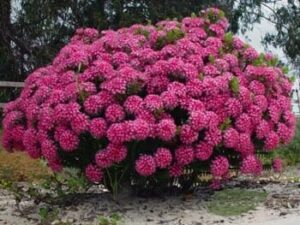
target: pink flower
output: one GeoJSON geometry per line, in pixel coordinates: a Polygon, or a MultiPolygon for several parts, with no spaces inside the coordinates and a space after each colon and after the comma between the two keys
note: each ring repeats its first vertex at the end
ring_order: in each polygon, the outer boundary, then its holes
{"type": "Polygon", "coordinates": [[[233,68],[238,66],[238,60],[236,56],[232,54],[227,54],[223,56],[223,58],[229,65],[229,66],[233,68]]]}
{"type": "Polygon", "coordinates": [[[204,128],[207,127],[208,119],[207,115],[203,112],[199,112],[197,111],[195,112],[191,112],[190,118],[189,119],[189,123],[193,130],[194,129],[195,131],[199,131],[204,128]]]}
{"type": "Polygon", "coordinates": [[[220,73],[217,68],[213,65],[206,65],[205,67],[204,65],[203,72],[205,76],[210,76],[214,77],[220,74],[220,73]]]}
{"type": "Polygon", "coordinates": [[[206,111],[207,123],[208,127],[207,125],[207,128],[213,129],[213,130],[217,128],[221,120],[220,119],[220,118],[215,112],[211,111],[206,111]]]}
{"type": "Polygon", "coordinates": [[[259,55],[255,49],[250,47],[246,49],[244,53],[244,57],[249,61],[252,61],[259,57],[259,55]]]}
{"type": "Polygon", "coordinates": [[[170,109],[174,109],[178,104],[178,100],[176,94],[172,92],[166,91],[162,93],[161,96],[162,101],[165,108],[170,109]]]}
{"type": "Polygon", "coordinates": [[[104,176],[102,171],[94,165],[93,164],[89,164],[85,169],[85,174],[89,181],[93,182],[94,183],[100,183],[102,181],[103,177],[104,176]]]}
{"type": "Polygon", "coordinates": [[[148,155],[141,155],[135,163],[135,168],[138,174],[140,174],[142,176],[150,176],[155,173],[156,169],[156,165],[155,160],[152,156],[148,155]]]}
{"type": "Polygon", "coordinates": [[[229,65],[227,61],[222,59],[216,59],[215,61],[215,65],[219,71],[224,72],[228,71],[229,69],[229,65]]]}
{"type": "Polygon", "coordinates": [[[83,132],[87,131],[89,126],[89,122],[88,117],[84,114],[76,114],[78,115],[74,116],[70,123],[71,123],[72,130],[77,134],[83,133],[83,132]]]}
{"type": "Polygon", "coordinates": [[[277,123],[279,120],[281,115],[281,111],[280,111],[279,107],[278,107],[275,105],[271,105],[271,107],[270,105],[268,109],[269,113],[269,114],[273,122],[277,123]]]}
{"type": "Polygon", "coordinates": [[[117,123],[113,124],[108,128],[107,132],[107,136],[108,140],[112,143],[117,144],[123,143],[130,140],[131,136],[130,132],[129,131],[129,125],[130,124],[122,122],[124,123],[117,123]]]}
{"type": "Polygon", "coordinates": [[[296,118],[294,114],[290,111],[285,111],[283,115],[283,117],[288,126],[293,127],[295,126],[296,122],[296,118]]]}
{"type": "Polygon", "coordinates": [[[157,167],[161,169],[166,168],[171,164],[172,160],[172,155],[169,149],[165,148],[158,148],[154,156],[154,157],[157,167]]]}
{"type": "Polygon", "coordinates": [[[120,77],[114,77],[112,79],[102,83],[101,86],[102,89],[109,92],[114,95],[123,94],[127,93],[126,92],[126,89],[127,83],[125,79],[120,77]]]}
{"type": "Polygon", "coordinates": [[[227,158],[223,156],[218,156],[217,158],[213,160],[211,165],[210,170],[213,176],[216,177],[222,177],[226,175],[228,173],[229,169],[229,163],[227,158]]]}
{"type": "Polygon", "coordinates": [[[178,98],[182,98],[186,96],[186,94],[187,90],[185,85],[179,82],[175,82],[177,81],[170,83],[167,88],[167,91],[174,93],[178,98]]]}
{"type": "Polygon", "coordinates": [[[79,144],[79,140],[78,136],[72,131],[70,130],[66,130],[62,132],[59,138],[59,143],[61,147],[63,150],[68,152],[75,151],[79,144]]]}
{"type": "Polygon", "coordinates": [[[133,136],[132,138],[136,140],[142,140],[146,139],[149,135],[151,131],[151,128],[147,122],[148,121],[146,121],[142,119],[137,119],[130,122],[130,127],[133,134],[133,136]]]}
{"type": "Polygon", "coordinates": [[[268,101],[265,96],[261,95],[256,95],[258,96],[255,96],[254,100],[254,104],[255,104],[261,108],[263,110],[261,111],[266,111],[268,107],[268,101]]]}
{"type": "Polygon", "coordinates": [[[156,128],[157,136],[159,138],[162,140],[167,141],[169,141],[175,136],[176,132],[176,126],[174,122],[172,120],[168,119],[164,119],[160,121],[156,128]]]}
{"type": "Polygon", "coordinates": [[[98,151],[95,156],[95,161],[98,167],[99,166],[101,168],[106,168],[110,167],[113,163],[113,159],[114,160],[112,153],[111,155],[111,151],[109,151],[106,149],[102,149],[98,151]]]}
{"type": "Polygon", "coordinates": [[[178,164],[174,164],[170,166],[169,169],[169,173],[170,177],[180,177],[183,173],[183,166],[178,164]]]}
{"type": "Polygon", "coordinates": [[[182,146],[177,149],[176,148],[175,154],[175,158],[179,165],[183,165],[182,166],[190,164],[193,160],[194,159],[194,155],[193,148],[189,147],[182,146]]]}
{"type": "Polygon", "coordinates": [[[187,89],[187,93],[192,97],[200,97],[203,91],[202,89],[203,87],[202,81],[198,79],[193,79],[189,81],[188,81],[186,85],[187,89]]]}
{"type": "Polygon", "coordinates": [[[260,121],[262,116],[262,111],[260,107],[254,105],[250,106],[250,107],[248,111],[248,115],[250,116],[252,124],[256,125],[259,124],[260,121]]]}
{"type": "Polygon", "coordinates": [[[222,37],[224,34],[224,28],[221,26],[217,24],[213,24],[209,26],[209,29],[215,33],[217,35],[215,36],[222,37]]]}
{"type": "Polygon", "coordinates": [[[252,100],[251,93],[246,87],[243,86],[239,88],[239,94],[238,98],[243,106],[246,107],[247,107],[252,104],[252,100]]]}
{"type": "Polygon", "coordinates": [[[119,122],[123,120],[125,116],[125,114],[122,107],[120,105],[116,104],[111,104],[113,105],[108,106],[105,112],[105,117],[107,121],[112,123],[119,122]]]}
{"type": "Polygon", "coordinates": [[[182,126],[180,130],[180,139],[183,144],[191,144],[197,140],[198,138],[198,133],[194,131],[191,127],[191,126],[185,124],[185,125],[182,126]]]}
{"type": "Polygon", "coordinates": [[[274,149],[278,146],[279,142],[279,138],[277,134],[275,133],[277,132],[271,131],[266,137],[265,144],[264,142],[265,146],[264,146],[267,151],[270,151],[274,149]]]}
{"type": "Polygon", "coordinates": [[[233,128],[230,128],[226,130],[223,136],[224,143],[225,147],[230,148],[236,148],[238,146],[239,142],[239,135],[238,131],[233,128]]]}
{"type": "Polygon", "coordinates": [[[97,114],[98,112],[101,108],[101,101],[99,97],[100,96],[94,95],[93,95],[89,97],[85,100],[84,105],[85,111],[90,114],[97,114]]]}
{"type": "Polygon", "coordinates": [[[265,86],[260,82],[256,80],[252,81],[249,85],[249,89],[256,95],[264,95],[265,93],[265,86]]]}
{"type": "Polygon", "coordinates": [[[238,116],[242,113],[242,108],[243,110],[242,106],[238,100],[234,98],[230,98],[225,104],[226,108],[226,110],[229,116],[237,117],[238,116]]]}
{"type": "Polygon", "coordinates": [[[255,149],[254,150],[254,146],[250,136],[251,135],[247,133],[244,133],[240,134],[239,142],[237,147],[236,150],[242,154],[244,156],[246,156],[250,154],[253,154],[255,149]]]}
{"type": "Polygon", "coordinates": [[[58,155],[56,146],[55,146],[54,142],[53,142],[50,140],[44,140],[41,144],[41,150],[42,154],[45,158],[46,159],[49,161],[56,161],[58,159],[58,155]]]}
{"type": "MultiPolygon", "coordinates": [[[[205,107],[202,101],[194,99],[189,100],[187,103],[187,107],[188,105],[187,110],[190,112],[197,111],[201,111],[205,109],[205,107]]],[[[186,105],[186,103],[183,104],[186,105]]]]}
{"type": "Polygon", "coordinates": [[[282,162],[283,161],[279,158],[275,158],[272,163],[272,167],[274,171],[274,172],[278,173],[282,172],[283,167],[282,162]]]}
{"type": "Polygon", "coordinates": [[[286,125],[282,123],[278,123],[277,135],[278,135],[280,139],[283,143],[287,143],[291,141],[292,137],[292,135],[291,131],[286,125]]]}
{"type": "Polygon", "coordinates": [[[239,49],[240,49],[244,47],[244,42],[240,39],[238,37],[234,37],[233,40],[233,44],[234,48],[239,49]]]}
{"type": "Polygon", "coordinates": [[[141,109],[142,108],[141,106],[143,101],[141,97],[134,95],[133,96],[129,96],[124,103],[124,107],[126,111],[133,114],[137,114],[141,109]]]}
{"type": "Polygon", "coordinates": [[[53,172],[61,172],[63,168],[63,166],[60,161],[50,161],[49,160],[48,165],[53,172]]]}
{"type": "Polygon", "coordinates": [[[202,161],[207,160],[210,158],[213,152],[213,146],[206,143],[206,142],[202,142],[196,146],[195,151],[195,158],[202,161]]]}
{"type": "Polygon", "coordinates": [[[34,159],[40,158],[42,154],[41,153],[41,149],[35,146],[31,146],[27,148],[26,149],[26,150],[29,156],[34,159]]]}
{"type": "Polygon", "coordinates": [[[206,132],[206,135],[204,139],[207,143],[214,146],[220,144],[222,140],[222,138],[221,131],[218,129],[211,129],[206,132]]]}
{"type": "Polygon", "coordinates": [[[254,155],[250,155],[243,159],[240,169],[242,173],[247,174],[260,175],[260,174],[262,170],[262,164],[260,160],[254,155]]]}
{"type": "Polygon", "coordinates": [[[107,127],[106,121],[104,119],[100,118],[95,118],[91,120],[89,126],[89,130],[93,137],[98,139],[104,137],[106,133],[107,127]]]}
{"type": "Polygon", "coordinates": [[[115,145],[111,144],[107,146],[106,150],[108,153],[110,159],[111,157],[113,161],[118,163],[122,161],[126,158],[127,154],[127,150],[126,146],[119,145],[115,145]]]}
{"type": "Polygon", "coordinates": [[[243,132],[250,132],[251,130],[251,118],[245,113],[244,113],[240,115],[237,119],[235,123],[235,126],[238,131],[243,132]]]}
{"type": "Polygon", "coordinates": [[[256,134],[257,138],[262,139],[268,135],[270,131],[270,127],[269,123],[265,120],[261,120],[261,121],[257,127],[256,128],[256,134]]]}
{"type": "Polygon", "coordinates": [[[214,190],[219,190],[221,187],[221,179],[213,179],[211,184],[210,187],[214,190]]]}
{"type": "Polygon", "coordinates": [[[147,109],[151,111],[153,111],[161,109],[163,107],[163,103],[160,97],[161,96],[155,95],[148,95],[144,100],[144,104],[147,109]]]}

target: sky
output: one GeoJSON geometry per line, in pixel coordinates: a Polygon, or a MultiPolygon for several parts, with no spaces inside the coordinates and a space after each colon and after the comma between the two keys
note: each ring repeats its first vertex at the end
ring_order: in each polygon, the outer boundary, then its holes
{"type": "MultiPolygon", "coordinates": [[[[239,31],[238,36],[246,42],[253,46],[257,51],[262,52],[269,51],[278,56],[282,61],[287,62],[287,59],[284,53],[281,48],[275,48],[271,46],[267,49],[263,46],[261,42],[264,36],[268,33],[276,33],[276,30],[275,25],[263,18],[262,18],[260,22],[261,23],[255,23],[253,26],[253,30],[250,30],[243,34],[239,31]]],[[[279,7],[287,3],[287,1],[286,0],[282,0],[275,4],[266,4],[273,8],[279,7]]],[[[267,16],[271,13],[270,9],[264,6],[262,6],[262,10],[265,14],[267,16]]]]}
{"type": "MultiPolygon", "coordinates": [[[[275,48],[269,45],[267,49],[266,49],[261,42],[264,36],[268,33],[276,33],[276,29],[274,25],[270,22],[264,19],[261,19],[260,23],[255,23],[253,26],[253,30],[250,30],[243,34],[240,31],[237,35],[244,41],[248,43],[252,46],[258,51],[261,52],[265,52],[267,51],[272,53],[278,56],[278,58],[282,60],[283,62],[287,62],[287,58],[286,56],[281,48],[275,48]]],[[[298,114],[300,114],[300,105],[294,102],[297,98],[297,94],[293,94],[293,111],[298,114]]],[[[299,86],[300,88],[300,83],[299,79],[297,79],[294,84],[293,88],[298,90],[300,97],[300,93],[299,86]]],[[[280,4],[284,4],[288,1],[282,0],[284,1],[280,1],[280,4]]],[[[269,9],[265,8],[265,11],[267,14],[269,9]]],[[[273,8],[274,6],[269,5],[273,8]]]]}

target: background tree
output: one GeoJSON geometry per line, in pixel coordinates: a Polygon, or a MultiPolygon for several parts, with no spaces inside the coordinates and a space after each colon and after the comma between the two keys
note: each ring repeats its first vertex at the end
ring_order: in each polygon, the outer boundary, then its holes
{"type": "Polygon", "coordinates": [[[24,80],[27,74],[35,68],[45,65],[55,56],[61,47],[65,45],[76,28],[83,27],[93,27],[101,30],[106,29],[115,29],[137,23],[153,23],[166,18],[181,18],[189,15],[193,12],[198,12],[205,8],[213,6],[221,8],[229,19],[231,25],[230,30],[234,33],[240,30],[244,32],[262,19],[267,19],[276,25],[277,33],[265,35],[264,44],[282,48],[293,64],[299,63],[300,51],[300,18],[299,1],[289,0],[286,4],[282,4],[283,1],[269,0],[230,0],[226,1],[218,0],[0,0],[0,80],[24,80]],[[266,15],[266,11],[271,12],[266,15]]]}

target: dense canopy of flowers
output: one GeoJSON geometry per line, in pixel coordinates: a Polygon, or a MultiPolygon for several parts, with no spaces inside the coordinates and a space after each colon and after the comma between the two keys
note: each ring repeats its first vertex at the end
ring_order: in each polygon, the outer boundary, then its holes
{"type": "MultiPolygon", "coordinates": [[[[233,166],[238,167],[243,173],[259,174],[263,167],[258,156],[260,152],[269,153],[279,145],[288,143],[293,138],[296,121],[292,112],[289,97],[292,85],[282,68],[277,65],[277,58],[269,54],[260,54],[254,49],[226,31],[229,25],[221,10],[211,8],[200,13],[200,17],[193,16],[185,18],[181,21],[169,20],[161,21],[154,26],[137,24],[130,27],[117,30],[98,31],[90,28],[78,29],[70,42],[58,54],[51,65],[38,69],[29,75],[19,98],[5,106],[3,125],[3,145],[8,150],[16,149],[25,151],[33,158],[44,158],[55,172],[67,166],[80,167],[91,182],[101,183],[111,168],[120,168],[131,176],[148,178],[167,172],[166,180],[185,175],[185,169],[204,168],[212,173],[215,185],[228,177],[228,171],[233,166]]],[[[273,164],[277,172],[281,169],[281,162],[277,158],[273,164]]]]}

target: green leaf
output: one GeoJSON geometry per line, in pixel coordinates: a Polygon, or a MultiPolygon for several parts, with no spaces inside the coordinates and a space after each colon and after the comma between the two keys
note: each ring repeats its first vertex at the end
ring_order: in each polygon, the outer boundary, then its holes
{"type": "Polygon", "coordinates": [[[225,16],[225,15],[224,11],[220,10],[219,13],[219,18],[224,18],[225,16]]]}
{"type": "MultiPolygon", "coordinates": [[[[149,37],[150,33],[149,31],[141,28],[138,28],[135,32],[136,35],[142,35],[146,37],[147,39],[149,37]]],[[[150,22],[151,24],[151,21],[150,22]]]]}
{"type": "Polygon", "coordinates": [[[277,59],[279,58],[275,57],[271,59],[270,62],[272,66],[274,66],[278,65],[279,60],[277,59]]]}
{"type": "Polygon", "coordinates": [[[204,77],[203,73],[199,73],[198,76],[199,80],[203,80],[204,78],[204,77]]]}
{"type": "Polygon", "coordinates": [[[231,32],[227,32],[224,36],[224,41],[229,44],[231,44],[233,40],[233,33],[231,32]]]}
{"type": "Polygon", "coordinates": [[[211,64],[214,64],[215,62],[215,58],[211,53],[208,58],[211,64]]]}
{"type": "Polygon", "coordinates": [[[211,10],[213,9],[209,10],[207,15],[209,20],[213,23],[217,22],[220,16],[221,15],[215,15],[213,10],[211,10]]]}
{"type": "Polygon", "coordinates": [[[265,57],[263,53],[261,53],[258,58],[254,60],[252,64],[256,66],[263,65],[265,62],[265,57]]]}
{"type": "Polygon", "coordinates": [[[119,221],[123,218],[117,213],[113,213],[110,215],[110,219],[111,218],[117,221],[119,221]]]}
{"type": "Polygon", "coordinates": [[[294,83],[296,80],[296,75],[294,73],[292,76],[288,78],[291,83],[294,83]]]}
{"type": "Polygon", "coordinates": [[[238,94],[239,92],[239,81],[237,77],[233,77],[229,82],[229,85],[231,90],[234,94],[238,94]]]}
{"type": "Polygon", "coordinates": [[[180,29],[175,29],[168,31],[166,36],[166,40],[168,44],[174,43],[176,41],[184,37],[184,32],[180,29]]]}
{"type": "Polygon", "coordinates": [[[49,212],[47,208],[40,208],[39,211],[39,215],[41,218],[41,220],[42,222],[46,220],[49,214],[49,212]]]}
{"type": "Polygon", "coordinates": [[[165,43],[165,38],[161,36],[159,38],[158,36],[157,42],[156,40],[155,46],[158,50],[162,49],[165,45],[166,41],[165,43]]]}
{"type": "Polygon", "coordinates": [[[83,68],[82,62],[81,64],[80,62],[77,69],[77,73],[81,73],[83,68]]]}
{"type": "Polygon", "coordinates": [[[191,14],[192,19],[193,18],[197,17],[197,16],[193,11],[191,14]]]}
{"type": "Polygon", "coordinates": [[[158,49],[162,49],[165,45],[169,44],[173,44],[174,43],[178,40],[184,37],[184,33],[181,29],[177,28],[175,29],[173,29],[167,32],[168,33],[164,36],[159,37],[156,42],[156,48],[158,49]]]}
{"type": "Polygon", "coordinates": [[[231,125],[231,121],[232,122],[230,118],[226,118],[220,126],[220,130],[224,131],[224,130],[228,129],[231,125]]]}
{"type": "Polygon", "coordinates": [[[288,74],[289,70],[290,69],[286,66],[284,66],[283,68],[282,66],[282,71],[284,74],[288,74]]]}

